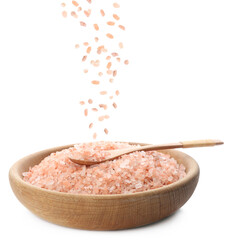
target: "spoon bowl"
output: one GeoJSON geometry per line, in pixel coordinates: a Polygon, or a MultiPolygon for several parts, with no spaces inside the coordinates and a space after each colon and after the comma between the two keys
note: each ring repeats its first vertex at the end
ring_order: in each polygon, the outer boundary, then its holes
{"type": "Polygon", "coordinates": [[[112,230],[132,228],[152,223],[160,220],[172,214],[185,204],[194,192],[199,178],[199,166],[193,158],[182,152],[175,150],[161,150],[161,152],[169,154],[186,167],[186,176],[182,179],[176,182],[166,186],[148,191],[128,194],[102,195],[79,195],[48,190],[37,187],[23,181],[22,173],[26,171],[31,167],[41,162],[41,160],[53,152],[60,151],[66,148],[72,147],[74,145],[66,145],[45,150],[32,154],[21,159],[12,166],[9,172],[9,177],[11,186],[14,193],[20,202],[27,208],[36,215],[50,222],[64,226],[81,229],[98,230],[112,230]]]}

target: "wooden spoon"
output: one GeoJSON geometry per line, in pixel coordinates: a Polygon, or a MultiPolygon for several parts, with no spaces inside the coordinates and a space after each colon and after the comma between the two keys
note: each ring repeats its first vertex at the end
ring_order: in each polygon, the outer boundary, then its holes
{"type": "Polygon", "coordinates": [[[195,140],[193,141],[186,141],[175,143],[164,144],[154,145],[148,145],[131,148],[127,148],[114,150],[108,150],[105,152],[109,152],[108,157],[99,161],[95,160],[83,160],[71,158],[69,159],[75,163],[82,165],[93,165],[112,160],[121,156],[125,154],[128,154],[137,151],[150,151],[166,149],[183,148],[203,147],[220,145],[224,143],[223,142],[219,140],[195,140]]]}

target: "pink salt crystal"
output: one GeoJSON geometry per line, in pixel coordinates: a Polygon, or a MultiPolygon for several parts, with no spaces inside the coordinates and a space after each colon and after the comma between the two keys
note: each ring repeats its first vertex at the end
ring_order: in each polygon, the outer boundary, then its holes
{"type": "Polygon", "coordinates": [[[83,44],[84,46],[88,46],[90,44],[88,42],[84,42],[83,44]]]}
{"type": "Polygon", "coordinates": [[[102,121],[106,118],[103,116],[99,116],[98,119],[100,121],[102,121]]]}
{"type": "Polygon", "coordinates": [[[105,14],[104,10],[101,9],[100,12],[102,16],[105,16],[105,14]]]}
{"type": "Polygon", "coordinates": [[[85,109],[84,111],[84,115],[87,116],[88,116],[88,109],[85,109]]]}
{"type": "Polygon", "coordinates": [[[119,25],[119,27],[121,30],[125,30],[125,27],[123,25],[119,25]]]}
{"type": "Polygon", "coordinates": [[[93,139],[96,139],[97,138],[97,134],[95,132],[93,135],[93,139]]]}
{"type": "Polygon", "coordinates": [[[92,98],[91,100],[90,98],[88,101],[89,104],[92,104],[93,102],[92,98]]]}
{"type": "Polygon", "coordinates": [[[95,42],[98,42],[100,40],[98,39],[100,38],[96,37],[94,38],[95,42]]]}
{"type": "Polygon", "coordinates": [[[90,130],[93,126],[93,123],[90,123],[89,126],[90,130]]]}
{"type": "Polygon", "coordinates": [[[125,59],[124,64],[128,65],[130,63],[128,62],[130,61],[126,60],[125,59]]]}
{"type": "Polygon", "coordinates": [[[86,103],[84,101],[80,101],[80,105],[84,105],[86,103]]]}
{"type": "Polygon", "coordinates": [[[89,10],[85,11],[87,10],[84,10],[84,14],[88,17],[90,16],[91,12],[90,8],[89,10]]]}
{"type": "Polygon", "coordinates": [[[110,55],[112,55],[114,57],[118,56],[118,53],[114,52],[110,55]]]}
{"type": "Polygon", "coordinates": [[[107,93],[107,91],[101,91],[100,94],[102,95],[106,95],[107,93]]]}
{"type": "Polygon", "coordinates": [[[67,16],[67,12],[66,11],[62,11],[62,15],[65,19],[67,16]]]}
{"type": "Polygon", "coordinates": [[[80,21],[80,25],[84,27],[86,27],[86,23],[82,21],[80,21]]]}
{"type": "Polygon", "coordinates": [[[79,16],[74,12],[76,11],[71,11],[71,15],[72,17],[77,18],[79,16]]]}
{"type": "Polygon", "coordinates": [[[114,101],[113,106],[115,108],[117,108],[117,105],[114,101]]]}
{"type": "MultiPolygon", "coordinates": [[[[150,190],[165,186],[180,180],[186,176],[185,168],[182,164],[178,164],[176,160],[166,154],[154,151],[149,151],[145,152],[141,151],[128,154],[122,156],[116,160],[98,164],[92,166],[78,165],[70,161],[69,157],[74,156],[80,159],[90,159],[96,162],[106,158],[110,154],[107,150],[130,148],[134,146],[126,143],[110,142],[92,142],[90,143],[76,144],[72,147],[64,150],[53,153],[46,157],[37,165],[22,173],[23,180],[28,183],[41,188],[73,194],[128,194],[150,190]]],[[[97,135],[95,132],[92,137],[96,139],[97,135]]]]}
{"type": "Polygon", "coordinates": [[[76,43],[75,48],[79,48],[79,44],[77,44],[76,43]]]}
{"type": "Polygon", "coordinates": [[[107,71],[108,76],[109,75],[113,74],[113,71],[109,69],[107,71]]]}
{"type": "Polygon", "coordinates": [[[96,108],[92,108],[92,111],[97,112],[99,110],[96,108]]]}
{"type": "Polygon", "coordinates": [[[82,7],[78,7],[77,11],[80,12],[82,9],[82,7]]]}
{"type": "Polygon", "coordinates": [[[83,69],[84,73],[88,73],[88,69],[84,69],[84,71],[83,69]]]}
{"type": "Polygon", "coordinates": [[[116,90],[115,94],[118,96],[119,94],[119,90],[116,90]]]}
{"type": "Polygon", "coordinates": [[[72,1],[72,4],[77,7],[80,5],[75,1],[72,1]]]}
{"type": "Polygon", "coordinates": [[[110,78],[109,81],[111,83],[113,83],[114,79],[112,78],[110,78]]]}
{"type": "Polygon", "coordinates": [[[113,72],[113,76],[114,78],[117,74],[117,70],[114,70],[113,72]]]}
{"type": "Polygon", "coordinates": [[[100,81],[94,80],[90,82],[95,85],[99,85],[100,83],[100,81]]]}
{"type": "Polygon", "coordinates": [[[82,61],[86,61],[87,57],[86,54],[84,57],[83,55],[82,61]]]}
{"type": "Polygon", "coordinates": [[[113,3],[113,7],[115,8],[119,8],[121,6],[117,3],[113,3]]]}
{"type": "Polygon", "coordinates": [[[65,3],[61,3],[61,6],[64,7],[67,5],[65,3]]]}
{"type": "Polygon", "coordinates": [[[105,111],[107,109],[107,105],[105,104],[99,104],[99,107],[104,109],[105,111]]]}
{"type": "Polygon", "coordinates": [[[87,0],[87,1],[90,5],[92,2],[92,0],[87,0]]]}
{"type": "Polygon", "coordinates": [[[99,72],[98,75],[101,76],[104,74],[101,72],[99,72]]]}
{"type": "Polygon", "coordinates": [[[106,127],[104,130],[105,134],[108,134],[108,129],[106,127]]]}
{"type": "Polygon", "coordinates": [[[121,48],[123,48],[123,43],[121,41],[119,44],[120,49],[121,48]]]}

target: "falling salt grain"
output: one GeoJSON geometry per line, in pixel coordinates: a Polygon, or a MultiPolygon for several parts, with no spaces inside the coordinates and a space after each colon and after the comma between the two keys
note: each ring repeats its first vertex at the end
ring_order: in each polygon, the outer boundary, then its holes
{"type": "Polygon", "coordinates": [[[109,21],[108,20],[107,25],[112,26],[116,25],[115,24],[115,22],[109,21]]]}
{"type": "Polygon", "coordinates": [[[86,23],[82,21],[80,21],[80,25],[84,27],[86,27],[86,23]]]}
{"type": "Polygon", "coordinates": [[[97,42],[99,41],[99,38],[97,37],[94,38],[96,43],[97,42]]]}
{"type": "Polygon", "coordinates": [[[115,94],[118,96],[119,94],[119,90],[116,90],[115,94]]]}
{"type": "Polygon", "coordinates": [[[106,60],[110,60],[111,58],[111,56],[107,56],[106,59],[106,60]]]}
{"type": "Polygon", "coordinates": [[[108,33],[107,32],[106,36],[111,39],[113,39],[114,38],[112,34],[108,33]]]}
{"type": "Polygon", "coordinates": [[[113,76],[114,78],[117,74],[117,70],[114,70],[113,72],[113,76]]]}
{"type": "Polygon", "coordinates": [[[81,104],[79,105],[84,105],[86,103],[83,101],[78,102],[81,104]]]}
{"type": "Polygon", "coordinates": [[[121,42],[120,41],[119,46],[122,50],[123,46],[123,43],[121,42]]]}
{"type": "Polygon", "coordinates": [[[105,111],[107,109],[107,105],[105,104],[99,104],[99,107],[104,109],[105,111]]]}
{"type": "Polygon", "coordinates": [[[97,134],[95,132],[93,135],[93,139],[96,139],[97,138],[97,134]]]}
{"type": "Polygon", "coordinates": [[[94,24],[94,28],[97,32],[99,30],[99,26],[96,24],[94,24]]]}
{"type": "Polygon", "coordinates": [[[83,44],[84,46],[88,46],[90,44],[88,42],[84,42],[83,44]]]}
{"type": "Polygon", "coordinates": [[[80,12],[82,9],[82,7],[78,7],[77,11],[80,12]]]}
{"type": "Polygon", "coordinates": [[[100,12],[102,16],[105,16],[105,14],[104,10],[101,9],[100,12]]]}
{"type": "Polygon", "coordinates": [[[106,127],[104,130],[105,134],[108,134],[108,129],[106,127]]]}
{"type": "Polygon", "coordinates": [[[108,63],[106,67],[109,69],[111,68],[112,64],[113,63],[109,62],[108,63]]]}
{"type": "Polygon", "coordinates": [[[107,91],[102,91],[101,90],[100,95],[106,95],[107,93],[107,91]]]}
{"type": "Polygon", "coordinates": [[[92,108],[92,111],[97,112],[99,110],[96,108],[92,108]]]}
{"type": "Polygon", "coordinates": [[[119,8],[121,6],[117,3],[113,3],[113,7],[115,8],[119,8]]]}
{"type": "Polygon", "coordinates": [[[94,80],[90,82],[95,85],[99,85],[100,81],[94,80]]]}
{"type": "Polygon", "coordinates": [[[103,121],[105,119],[104,116],[102,116],[98,117],[99,122],[100,121],[103,121]]]}
{"type": "Polygon", "coordinates": [[[86,52],[89,54],[91,51],[91,46],[87,48],[86,52]]]}
{"type": "Polygon", "coordinates": [[[114,101],[113,106],[115,108],[117,108],[117,105],[114,101]]]}
{"type": "Polygon", "coordinates": [[[61,3],[61,6],[64,7],[67,5],[65,3],[61,3]]]}
{"type": "Polygon", "coordinates": [[[113,83],[114,79],[112,78],[110,78],[109,81],[111,83],[113,83]]]}
{"type": "Polygon", "coordinates": [[[114,57],[118,56],[118,53],[114,52],[110,54],[114,57]]]}
{"type": "Polygon", "coordinates": [[[123,25],[119,25],[119,27],[121,30],[125,30],[125,27],[123,25]]]}
{"type": "Polygon", "coordinates": [[[89,104],[92,104],[93,102],[92,98],[91,100],[90,98],[88,101],[89,104]]]}
{"type": "Polygon", "coordinates": [[[88,69],[84,69],[84,71],[83,69],[84,73],[88,73],[88,69]]]}
{"type": "Polygon", "coordinates": [[[117,14],[113,14],[113,18],[116,20],[119,20],[120,18],[117,14]]]}
{"type": "Polygon", "coordinates": [[[128,65],[130,63],[128,62],[130,61],[126,60],[125,59],[124,64],[128,65]]]}
{"type": "Polygon", "coordinates": [[[86,61],[87,57],[86,54],[84,57],[83,55],[82,61],[86,61]]]}
{"type": "Polygon", "coordinates": [[[72,17],[77,18],[79,16],[74,12],[76,11],[72,11],[71,14],[72,17]]]}
{"type": "Polygon", "coordinates": [[[90,16],[91,12],[90,8],[88,11],[84,10],[84,14],[88,17],[90,16]]]}
{"type": "Polygon", "coordinates": [[[88,116],[88,109],[85,109],[84,111],[84,115],[87,116],[88,116]]]}
{"type": "Polygon", "coordinates": [[[89,126],[90,130],[93,126],[93,123],[90,123],[89,126]]]}
{"type": "Polygon", "coordinates": [[[119,57],[115,59],[119,62],[122,60],[119,58],[119,57]]]}
{"type": "Polygon", "coordinates": [[[72,4],[77,7],[80,5],[75,1],[72,1],[72,4]]]}
{"type": "Polygon", "coordinates": [[[103,74],[104,73],[100,72],[97,74],[101,77],[103,74]]]}
{"type": "Polygon", "coordinates": [[[67,16],[67,12],[66,11],[62,11],[62,15],[65,19],[67,16]]]}
{"type": "Polygon", "coordinates": [[[92,2],[92,0],[87,0],[87,1],[90,5],[92,2]]]}
{"type": "Polygon", "coordinates": [[[108,75],[110,75],[114,72],[112,70],[108,69],[107,72],[108,75]]]}
{"type": "Polygon", "coordinates": [[[80,47],[78,43],[77,45],[76,43],[75,48],[79,48],[80,47]]]}

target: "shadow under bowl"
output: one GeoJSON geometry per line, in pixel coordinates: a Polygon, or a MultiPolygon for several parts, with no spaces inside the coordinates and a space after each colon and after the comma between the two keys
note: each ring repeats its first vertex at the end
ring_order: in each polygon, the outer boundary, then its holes
{"type": "Polygon", "coordinates": [[[196,161],[188,155],[182,152],[175,150],[163,150],[159,152],[167,153],[181,163],[186,167],[186,176],[182,179],[169,185],[159,188],[143,192],[127,194],[103,195],[80,195],[58,192],[39,188],[23,181],[22,173],[28,171],[29,167],[39,164],[44,158],[53,152],[60,151],[66,148],[72,147],[74,145],[66,145],[48,149],[32,154],[21,159],[12,166],[9,172],[9,179],[13,192],[21,203],[32,212],[38,216],[50,222],[60,225],[75,228],[93,230],[112,230],[132,228],[149,224],[160,220],[172,214],[186,203],[193,193],[198,182],[199,176],[199,167],[196,161]]]}

